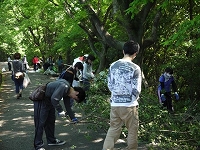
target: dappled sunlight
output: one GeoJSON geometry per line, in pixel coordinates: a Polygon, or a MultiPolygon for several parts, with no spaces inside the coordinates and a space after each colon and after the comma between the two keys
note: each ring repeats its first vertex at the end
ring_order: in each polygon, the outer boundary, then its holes
{"type": "Polygon", "coordinates": [[[27,133],[22,131],[16,131],[18,132],[14,131],[5,131],[1,132],[0,138],[2,136],[8,136],[10,138],[20,137],[18,136],[22,137],[26,137],[27,133]]]}
{"type": "Polygon", "coordinates": [[[4,120],[0,120],[0,127],[2,127],[4,122],[4,120]]]}
{"type": "Polygon", "coordinates": [[[98,138],[92,141],[92,142],[96,143],[100,142],[104,140],[103,138],[98,138]]]}
{"type": "Polygon", "coordinates": [[[60,133],[57,135],[61,136],[65,136],[70,134],[68,133],[64,132],[66,133],[60,133]]]}
{"type": "MultiPolygon", "coordinates": [[[[0,103],[0,147],[6,150],[11,149],[12,145],[16,147],[13,149],[26,149],[28,150],[33,149],[34,131],[34,105],[32,101],[28,97],[32,90],[36,88],[39,84],[43,84],[56,79],[55,77],[52,77],[33,72],[30,72],[29,75],[32,83],[25,89],[23,91],[21,99],[16,99],[15,88],[14,83],[10,78],[4,81],[1,88],[0,103]],[[10,145],[6,143],[8,143],[13,143],[10,145]]],[[[84,117],[81,111],[74,106],[73,109],[75,112],[77,117],[80,122],[76,124],[72,124],[69,117],[65,118],[58,117],[56,110],[55,133],[56,138],[67,141],[67,144],[57,147],[56,148],[58,150],[66,150],[71,148],[76,147],[75,149],[90,149],[99,145],[101,146],[105,135],[87,128],[88,124],[84,122],[84,117]]],[[[56,150],[55,147],[51,147],[47,146],[45,131],[43,139],[45,142],[44,148],[50,150],[56,150]]],[[[60,101],[60,104],[64,107],[63,101],[60,101]]]]}

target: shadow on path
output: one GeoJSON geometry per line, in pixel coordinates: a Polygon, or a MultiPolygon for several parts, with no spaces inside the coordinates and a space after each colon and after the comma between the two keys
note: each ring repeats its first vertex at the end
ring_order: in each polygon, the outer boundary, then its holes
{"type": "MultiPolygon", "coordinates": [[[[15,96],[14,82],[11,79],[11,72],[3,72],[3,82],[1,86],[0,97],[0,150],[34,150],[33,145],[34,132],[33,111],[33,103],[28,98],[30,92],[40,84],[55,80],[55,78],[35,72],[29,72],[28,74],[32,82],[27,88],[23,90],[22,98],[18,100],[15,96]]],[[[55,136],[59,139],[67,141],[65,145],[61,146],[47,146],[46,144],[45,133],[43,139],[45,143],[44,149],[49,150],[98,150],[102,150],[103,141],[106,135],[107,134],[103,131],[96,132],[89,129],[87,129],[88,123],[83,122],[76,124],[69,124],[69,120],[65,118],[61,118],[57,117],[56,123],[55,136]]],[[[126,147],[126,145],[123,141],[116,145],[116,150],[122,150],[121,146],[122,147],[126,147]]],[[[79,119],[84,118],[81,114],[81,111],[75,109],[76,115],[79,119]]],[[[145,150],[145,147],[140,147],[141,150],[145,150]]],[[[62,106],[63,104],[62,100],[61,102],[62,106]]]]}

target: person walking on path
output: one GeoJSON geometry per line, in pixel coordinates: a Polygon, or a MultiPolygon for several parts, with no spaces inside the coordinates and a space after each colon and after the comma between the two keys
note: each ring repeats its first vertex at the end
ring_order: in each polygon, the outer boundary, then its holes
{"type": "Polygon", "coordinates": [[[167,107],[167,109],[169,112],[173,112],[174,110],[173,106],[172,105],[172,101],[171,86],[173,90],[175,95],[176,100],[180,99],[179,98],[179,96],[177,92],[177,86],[175,80],[173,76],[173,69],[169,67],[168,66],[165,70],[165,71],[159,78],[159,83],[160,83],[158,87],[158,96],[159,102],[163,107],[167,107]]]}
{"type": "Polygon", "coordinates": [[[59,102],[62,99],[68,103],[67,112],[70,116],[74,114],[73,113],[70,106],[70,98],[72,98],[77,101],[75,102],[81,103],[85,98],[85,91],[80,87],[76,87],[72,88],[69,83],[65,80],[64,79],[61,79],[54,81],[47,84],[45,95],[45,100],[41,101],[34,101],[34,113],[35,133],[34,144],[35,150],[45,150],[43,147],[44,143],[42,139],[43,133],[44,129],[45,130],[47,142],[49,146],[63,145],[67,142],[59,140],[54,136],[55,130],[55,118],[56,120],[55,112],[55,108],[57,111],[59,116],[64,117],[65,117],[65,112],[64,112],[62,107],[59,102]]]}
{"type": "Polygon", "coordinates": [[[19,59],[21,58],[21,54],[19,53],[15,53],[14,56],[14,60],[12,62],[12,80],[14,81],[15,85],[15,90],[17,99],[20,99],[18,98],[22,97],[23,86],[24,74],[25,72],[23,62],[19,59]]]}
{"type": "Polygon", "coordinates": [[[142,80],[140,67],[131,61],[135,58],[139,51],[139,44],[133,41],[129,41],[124,44],[123,51],[124,57],[112,63],[109,69],[108,80],[108,87],[111,92],[110,105],[111,105],[110,116],[110,126],[107,133],[103,146],[103,150],[113,150],[115,143],[119,137],[121,132],[121,127],[125,124],[128,130],[127,145],[128,143],[128,150],[137,150],[137,140],[139,123],[138,114],[138,103],[139,95],[141,91],[141,84],[142,80]]]}

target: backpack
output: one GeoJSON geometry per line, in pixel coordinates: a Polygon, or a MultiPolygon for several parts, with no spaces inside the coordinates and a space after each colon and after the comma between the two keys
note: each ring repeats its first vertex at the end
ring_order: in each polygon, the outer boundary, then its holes
{"type": "Polygon", "coordinates": [[[75,74],[73,72],[69,70],[70,68],[71,67],[68,68],[61,73],[58,78],[59,79],[63,79],[64,76],[66,72],[69,72],[71,74],[75,74]]]}
{"type": "Polygon", "coordinates": [[[45,95],[46,87],[47,83],[46,85],[41,85],[36,88],[29,96],[29,99],[33,101],[41,101],[45,99],[45,95]]]}
{"type": "Polygon", "coordinates": [[[66,72],[66,70],[64,70],[60,75],[58,78],[60,79],[64,79],[63,78],[66,72]]]}

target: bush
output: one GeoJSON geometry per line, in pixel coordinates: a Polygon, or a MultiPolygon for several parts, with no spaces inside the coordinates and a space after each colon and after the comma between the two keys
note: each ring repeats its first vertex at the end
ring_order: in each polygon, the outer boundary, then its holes
{"type": "MultiPolygon", "coordinates": [[[[194,150],[200,145],[199,138],[200,140],[200,135],[199,128],[200,130],[199,115],[199,105],[194,105],[197,103],[189,103],[189,101],[174,101],[175,110],[175,114],[169,114],[166,109],[162,109],[158,103],[157,96],[153,94],[147,90],[143,89],[141,94],[141,98],[139,102],[139,113],[140,125],[138,133],[139,141],[142,142],[149,143],[149,149],[157,149],[155,148],[164,149],[179,149],[187,150],[189,149],[194,150]],[[179,107],[183,105],[185,107],[179,107]]],[[[110,105],[109,103],[110,93],[107,87],[107,70],[97,75],[91,87],[87,104],[81,106],[85,113],[87,121],[92,123],[87,127],[94,130],[103,129],[106,133],[109,126],[109,119],[110,105]]],[[[121,137],[127,137],[127,129],[123,126],[121,137]]]]}

